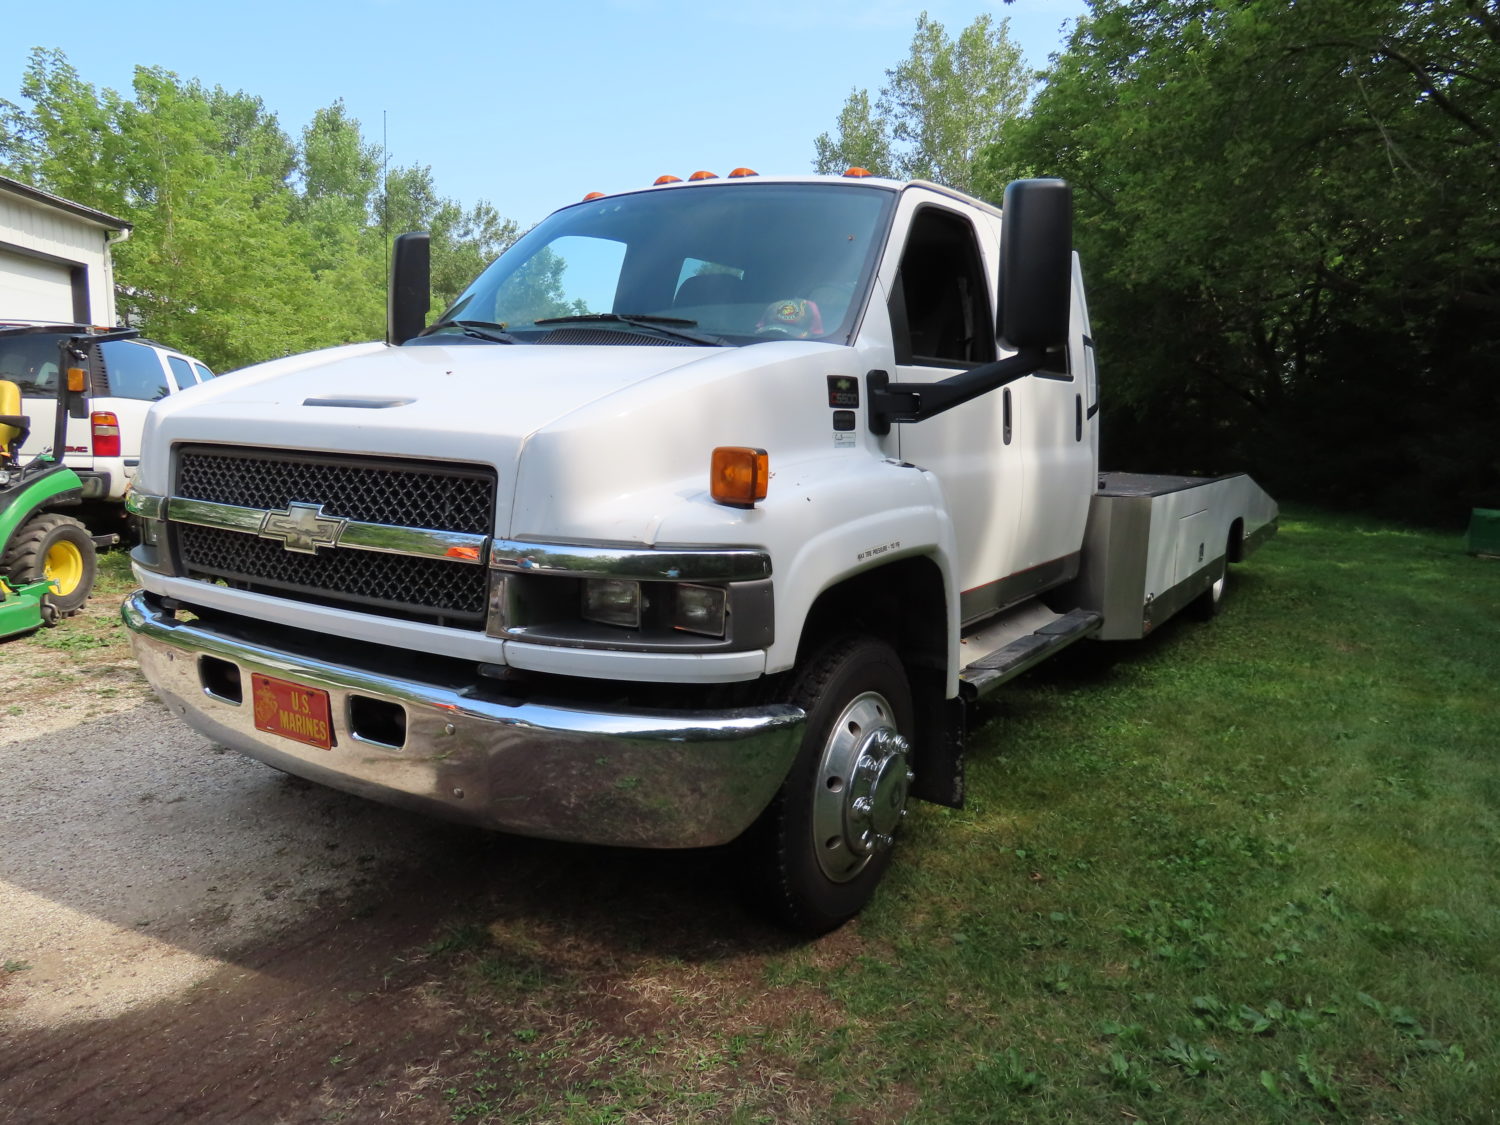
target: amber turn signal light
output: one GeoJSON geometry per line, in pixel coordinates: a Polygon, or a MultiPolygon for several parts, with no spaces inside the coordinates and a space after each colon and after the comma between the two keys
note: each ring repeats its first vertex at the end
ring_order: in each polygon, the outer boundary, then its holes
{"type": "Polygon", "coordinates": [[[711,495],[714,501],[729,506],[750,508],[767,496],[768,466],[768,455],[765,450],[747,447],[718,447],[713,450],[711,466],[711,495]]]}
{"type": "Polygon", "coordinates": [[[66,373],[68,391],[76,393],[86,390],[86,371],[80,367],[68,367],[66,373]]]}

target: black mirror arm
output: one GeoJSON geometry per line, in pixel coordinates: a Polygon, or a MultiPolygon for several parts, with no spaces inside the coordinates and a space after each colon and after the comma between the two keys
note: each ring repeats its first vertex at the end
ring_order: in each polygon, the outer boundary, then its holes
{"type": "Polygon", "coordinates": [[[869,372],[866,377],[869,429],[878,436],[888,434],[892,422],[920,422],[1046,368],[1051,354],[1047,348],[1027,348],[1010,357],[975,367],[934,383],[892,383],[888,372],[877,370],[869,372]]]}

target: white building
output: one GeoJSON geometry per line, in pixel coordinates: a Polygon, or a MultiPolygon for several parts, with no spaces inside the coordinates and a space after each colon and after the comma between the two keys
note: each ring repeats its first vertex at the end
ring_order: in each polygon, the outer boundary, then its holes
{"type": "Polygon", "coordinates": [[[110,246],[128,237],[131,223],[0,175],[0,321],[33,321],[111,325],[117,323],[110,246]]]}

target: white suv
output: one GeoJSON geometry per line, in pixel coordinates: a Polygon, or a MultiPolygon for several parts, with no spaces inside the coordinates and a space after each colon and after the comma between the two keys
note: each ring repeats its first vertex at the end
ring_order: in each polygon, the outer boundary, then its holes
{"type": "MultiPolygon", "coordinates": [[[[65,462],[82,478],[84,502],[120,504],[139,461],[144,421],[152,403],[168,395],[214,378],[212,371],[196,359],[144,338],[87,343],[89,381],[87,398],[68,420],[65,462]]],[[[59,376],[59,340],[80,331],[79,325],[59,325],[57,334],[44,333],[0,338],[0,378],[20,385],[24,413],[37,420],[21,451],[25,460],[53,445],[56,390],[59,376]]]]}

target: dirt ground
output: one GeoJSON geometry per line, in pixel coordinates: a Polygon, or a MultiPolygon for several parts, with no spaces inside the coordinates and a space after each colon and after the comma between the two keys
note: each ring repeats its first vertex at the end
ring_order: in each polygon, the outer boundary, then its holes
{"type": "MultiPolygon", "coordinates": [[[[0,647],[0,1123],[549,1120],[548,1099],[588,1081],[607,1084],[626,1045],[659,1041],[637,1081],[681,1094],[680,1063],[723,1042],[726,1031],[819,1017],[816,995],[767,996],[761,982],[765,957],[790,943],[742,914],[712,853],[643,853],[569,846],[469,831],[313,786],[213,746],[172,718],[138,679],[105,603],[58,629],[0,647]]],[[[706,1102],[730,1110],[745,1097],[780,1120],[818,1120],[815,1094],[775,1067],[740,1066],[735,1075],[749,1088],[716,1092],[699,1066],[706,1102]]],[[[819,944],[821,957],[857,956],[851,933],[819,944]]],[[[596,1119],[653,1120],[649,1113],[596,1119]]],[[[728,1119],[710,1110],[691,1120],[728,1119]]]]}

